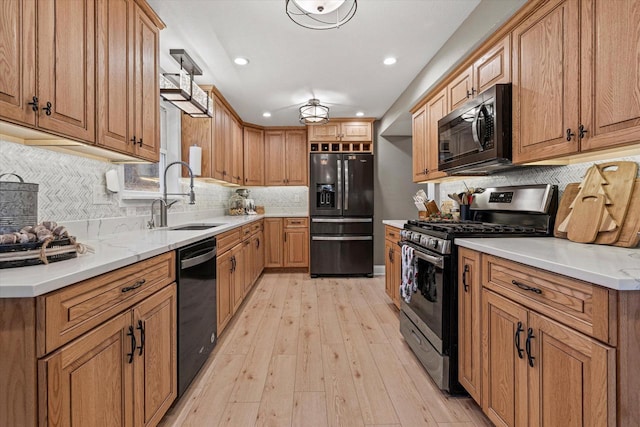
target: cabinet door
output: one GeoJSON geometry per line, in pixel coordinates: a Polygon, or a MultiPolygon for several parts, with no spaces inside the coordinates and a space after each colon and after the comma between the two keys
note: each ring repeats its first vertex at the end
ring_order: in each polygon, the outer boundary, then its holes
{"type": "Polygon", "coordinates": [[[227,114],[223,105],[216,99],[214,99],[213,137],[212,160],[211,160],[213,179],[224,180],[226,176],[225,163],[225,126],[227,114]]]}
{"type": "Polygon", "coordinates": [[[427,109],[426,142],[427,146],[426,150],[427,178],[432,179],[446,176],[446,173],[438,171],[438,161],[439,155],[438,150],[439,146],[438,121],[447,114],[447,91],[443,90],[432,97],[427,103],[427,109]]]}
{"type": "Polygon", "coordinates": [[[395,269],[394,270],[393,242],[389,240],[385,240],[385,290],[387,294],[393,302],[394,296],[394,292],[393,287],[395,283],[394,277],[393,277],[395,269]]]}
{"type": "Polygon", "coordinates": [[[426,104],[413,114],[412,121],[412,152],[413,174],[413,181],[416,182],[424,181],[428,172],[427,167],[427,130],[426,126],[427,122],[427,115],[426,104]]]}
{"type": "Polygon", "coordinates": [[[529,426],[537,426],[590,427],[615,425],[616,404],[615,365],[615,350],[543,316],[529,312],[529,326],[532,330],[531,351],[533,358],[533,367],[529,369],[529,387],[530,393],[529,426]]]}
{"type": "Polygon", "coordinates": [[[461,106],[469,99],[475,95],[476,91],[473,87],[473,66],[471,66],[464,70],[453,79],[448,85],[446,89],[446,95],[448,98],[447,111],[445,114],[452,111],[461,106]]]}
{"type": "Polygon", "coordinates": [[[302,130],[298,131],[286,131],[285,140],[285,153],[286,185],[297,186],[302,186],[307,185],[308,149],[306,139],[306,132],[302,130]]]}
{"type": "Polygon", "coordinates": [[[264,218],[265,250],[265,267],[283,267],[283,222],[282,218],[264,218]]]}
{"type": "Polygon", "coordinates": [[[247,295],[251,288],[255,280],[256,274],[255,275],[256,269],[254,258],[255,254],[255,235],[243,242],[243,247],[244,275],[243,283],[244,287],[243,292],[243,298],[247,295]]]}
{"type": "Polygon", "coordinates": [[[346,142],[368,142],[372,141],[372,124],[368,122],[341,122],[341,141],[346,142]]]}
{"type": "Polygon", "coordinates": [[[137,358],[136,348],[132,348],[131,335],[136,333],[131,324],[131,312],[127,311],[82,336],[39,362],[40,377],[45,379],[39,386],[41,396],[46,395],[45,407],[40,410],[46,412],[46,421],[48,426],[91,426],[95,425],[116,427],[133,425],[134,398],[133,387],[133,359],[130,363],[128,353],[137,358]]]}
{"type": "Polygon", "coordinates": [[[133,40],[131,27],[133,7],[129,0],[105,0],[97,2],[96,6],[97,26],[97,67],[96,71],[97,85],[96,97],[97,119],[97,131],[96,144],[113,150],[132,154],[134,145],[130,140],[133,133],[133,92],[129,89],[133,66],[133,40]]]}
{"type": "Polygon", "coordinates": [[[28,102],[32,102],[32,97],[37,96],[36,89],[36,42],[35,38],[36,28],[36,0],[3,0],[0,4],[0,14],[3,23],[0,35],[0,80],[0,117],[35,126],[36,116],[28,102]]]}
{"type": "Polygon", "coordinates": [[[257,244],[256,242],[257,250],[257,254],[255,260],[257,267],[256,278],[258,278],[263,271],[265,266],[265,249],[266,245],[265,238],[265,234],[263,231],[259,231],[257,235],[257,244]]]}
{"type": "MultiPolygon", "coordinates": [[[[194,118],[185,113],[181,113],[181,145],[182,159],[188,163],[190,147],[194,145],[198,146],[202,149],[201,164],[201,178],[212,178],[211,162],[212,158],[211,150],[212,130],[212,123],[213,119],[209,118],[194,118]]],[[[182,177],[188,177],[188,170],[182,167],[182,177]]]]}
{"type": "Polygon", "coordinates": [[[582,2],[581,43],[581,123],[587,132],[581,142],[581,150],[587,150],[640,142],[640,64],[637,59],[640,48],[640,37],[638,33],[640,26],[640,12],[637,0],[589,0],[582,2]]]}
{"type": "Polygon", "coordinates": [[[133,318],[138,347],[134,359],[134,392],[136,404],[134,412],[136,426],[156,426],[177,396],[177,298],[176,284],[172,284],[151,296],[138,305],[133,310],[133,318]]]}
{"type": "Polygon", "coordinates": [[[216,287],[217,309],[217,332],[219,336],[231,318],[233,313],[232,296],[232,275],[233,271],[232,254],[232,250],[228,250],[217,257],[217,274],[216,287]]]}
{"type": "Polygon", "coordinates": [[[284,258],[284,267],[308,267],[308,254],[309,250],[308,245],[308,233],[307,229],[286,229],[284,235],[285,239],[284,258]]]}
{"type": "Polygon", "coordinates": [[[259,186],[264,185],[264,166],[265,162],[264,155],[264,131],[257,129],[245,127],[244,132],[243,146],[244,150],[244,184],[246,185],[259,186]]]}
{"type": "Polygon", "coordinates": [[[224,172],[225,170],[224,179],[225,182],[233,183],[233,161],[234,155],[233,150],[234,146],[233,135],[233,119],[229,111],[225,107],[224,112],[224,146],[225,144],[224,153],[224,172]]]}
{"type": "Polygon", "coordinates": [[[231,182],[235,184],[242,185],[244,181],[243,160],[243,132],[242,127],[234,117],[230,116],[230,123],[232,136],[231,141],[232,141],[231,145],[232,149],[230,154],[232,158],[231,173],[231,182]]]}
{"type": "Polygon", "coordinates": [[[571,153],[577,152],[579,147],[577,134],[579,103],[579,13],[578,0],[551,0],[515,28],[512,34],[513,52],[513,82],[512,93],[513,123],[512,130],[514,162],[519,163],[534,161],[571,153]]]}
{"type": "Polygon", "coordinates": [[[524,352],[527,326],[527,310],[523,307],[485,289],[481,296],[483,314],[482,325],[482,338],[483,348],[482,359],[484,363],[482,382],[482,407],[484,412],[496,426],[514,426],[518,427],[527,425],[527,369],[526,356],[524,352]],[[517,351],[515,344],[517,336],[522,352],[517,351]]]}
{"type": "Polygon", "coordinates": [[[62,134],[71,138],[89,142],[95,142],[95,27],[94,0],[79,1],[75,0],[39,0],[37,4],[38,18],[36,37],[37,41],[38,63],[37,79],[40,110],[38,114],[38,127],[62,134]],[[49,104],[51,109],[44,110],[49,104]]]}
{"type": "Polygon", "coordinates": [[[464,248],[460,248],[458,260],[458,365],[459,381],[477,403],[481,404],[481,357],[482,353],[481,332],[481,295],[482,285],[480,281],[480,253],[464,248]]]}
{"type": "Polygon", "coordinates": [[[340,135],[341,131],[339,122],[332,122],[322,125],[311,125],[307,127],[308,131],[308,136],[309,142],[334,142],[340,140],[340,135]]]}
{"type": "Polygon", "coordinates": [[[232,249],[232,280],[231,284],[232,288],[232,314],[235,313],[242,302],[245,294],[245,275],[246,265],[245,258],[244,243],[241,243],[232,249]]]}
{"type": "Polygon", "coordinates": [[[265,131],[264,141],[265,151],[265,185],[281,186],[286,184],[285,155],[285,131],[265,131]]]}
{"type": "Polygon", "coordinates": [[[485,54],[474,63],[473,67],[474,77],[473,88],[479,93],[498,83],[507,83],[511,82],[511,38],[509,33],[485,54]]]}

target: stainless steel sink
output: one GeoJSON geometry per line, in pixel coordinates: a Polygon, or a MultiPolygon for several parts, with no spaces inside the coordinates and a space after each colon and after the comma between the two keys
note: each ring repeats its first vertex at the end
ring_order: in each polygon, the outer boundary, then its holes
{"type": "Polygon", "coordinates": [[[169,226],[168,230],[180,231],[197,230],[204,230],[216,227],[221,225],[223,224],[185,224],[185,225],[170,227],[169,226]]]}

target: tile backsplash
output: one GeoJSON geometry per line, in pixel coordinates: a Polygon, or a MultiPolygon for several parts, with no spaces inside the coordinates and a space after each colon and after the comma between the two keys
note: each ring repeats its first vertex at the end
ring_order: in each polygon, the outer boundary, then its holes
{"type": "MultiPolygon", "coordinates": [[[[121,200],[119,194],[109,192],[106,188],[105,174],[108,170],[122,168],[122,166],[88,158],[30,146],[4,140],[0,137],[0,174],[9,172],[19,174],[26,182],[39,184],[38,203],[38,221],[48,219],[66,223],[99,219],[98,224],[116,223],[119,230],[143,227],[150,216],[150,200],[121,200]],[[122,218],[127,218],[128,225],[123,225],[122,218]]],[[[228,201],[235,189],[216,184],[195,180],[196,205],[180,202],[170,209],[171,216],[181,216],[190,219],[224,215],[227,207],[228,201]]],[[[265,206],[266,213],[283,214],[293,213],[298,214],[308,211],[308,187],[250,187],[250,196],[255,200],[256,204],[265,206]]],[[[184,191],[188,190],[188,180],[183,180],[182,185],[184,191]]],[[[87,229],[92,229],[92,225],[86,225],[87,229]]]]}
{"type": "MultiPolygon", "coordinates": [[[[532,166],[515,169],[494,175],[479,177],[469,177],[459,181],[444,182],[439,185],[439,191],[436,190],[440,197],[440,202],[448,200],[447,194],[454,193],[459,193],[465,190],[465,184],[469,187],[479,187],[486,188],[490,187],[532,184],[553,184],[558,186],[561,195],[567,184],[575,182],[581,182],[588,168],[595,163],[605,163],[598,161],[559,166],[532,166]]],[[[640,155],[606,160],[606,162],[615,161],[632,161],[640,164],[640,155]]],[[[640,168],[638,175],[640,178],[640,168]]]]}

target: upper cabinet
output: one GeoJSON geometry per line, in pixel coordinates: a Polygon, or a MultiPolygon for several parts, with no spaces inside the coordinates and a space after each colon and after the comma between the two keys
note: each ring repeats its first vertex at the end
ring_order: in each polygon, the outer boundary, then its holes
{"type": "Polygon", "coordinates": [[[240,122],[236,119],[232,119],[231,124],[231,130],[232,134],[231,143],[231,148],[230,153],[232,158],[231,163],[231,182],[240,185],[244,184],[244,158],[243,154],[244,150],[243,145],[243,128],[240,122]]]}
{"type": "Polygon", "coordinates": [[[308,162],[307,153],[306,130],[301,130],[288,129],[286,130],[269,130],[265,131],[264,139],[265,153],[265,185],[269,185],[280,186],[284,185],[291,186],[302,186],[307,185],[307,178],[308,162]]]}
{"type": "Polygon", "coordinates": [[[243,145],[244,149],[244,184],[247,185],[257,186],[264,185],[264,131],[260,129],[245,126],[244,131],[243,145]]]}
{"type": "Polygon", "coordinates": [[[309,142],[309,151],[314,152],[320,151],[329,152],[372,152],[373,130],[373,119],[331,119],[328,124],[320,125],[313,125],[307,126],[307,138],[309,142]]]}
{"type": "Polygon", "coordinates": [[[428,100],[426,104],[413,114],[412,135],[413,165],[413,181],[418,182],[447,176],[444,172],[438,171],[438,121],[447,114],[449,105],[448,100],[449,89],[445,88],[428,100]]]}
{"type": "Polygon", "coordinates": [[[469,99],[475,95],[476,91],[473,86],[473,68],[472,66],[460,72],[457,76],[456,75],[447,87],[448,105],[448,111],[452,111],[461,106],[469,99]]]}
{"type": "Polygon", "coordinates": [[[513,32],[513,80],[512,97],[513,119],[513,159],[516,164],[578,152],[579,140],[576,129],[579,122],[579,0],[551,0],[517,26],[513,32]]]}
{"type": "MultiPolygon", "coordinates": [[[[583,0],[581,12],[581,100],[581,122],[583,136],[581,140],[581,150],[587,150],[605,148],[621,144],[637,143],[640,139],[640,63],[637,59],[640,51],[640,37],[637,32],[640,27],[640,7],[637,0],[583,0]]],[[[577,134],[581,133],[578,127],[577,134]]]]}
{"type": "Polygon", "coordinates": [[[98,89],[96,93],[97,117],[97,145],[155,162],[159,160],[159,141],[158,68],[159,31],[155,25],[133,0],[106,0],[97,2],[97,67],[96,72],[98,89]]]}
{"type": "Polygon", "coordinates": [[[427,162],[427,141],[426,126],[427,118],[426,105],[424,105],[413,114],[412,119],[412,151],[413,173],[413,181],[418,182],[426,180],[428,171],[427,162]]]}
{"type": "Polygon", "coordinates": [[[144,0],[8,0],[2,2],[3,29],[1,35],[0,64],[12,64],[0,73],[0,118],[67,138],[97,145],[107,149],[151,161],[159,161],[158,52],[158,31],[164,26],[144,0]]]}
{"type": "MultiPolygon", "coordinates": [[[[212,154],[211,150],[212,146],[212,118],[195,118],[183,113],[181,116],[181,158],[187,162],[189,158],[190,147],[195,146],[200,147],[202,151],[201,160],[201,172],[200,177],[208,178],[212,177],[212,154]]],[[[186,169],[182,168],[183,177],[188,177],[188,173],[186,169]]]]}

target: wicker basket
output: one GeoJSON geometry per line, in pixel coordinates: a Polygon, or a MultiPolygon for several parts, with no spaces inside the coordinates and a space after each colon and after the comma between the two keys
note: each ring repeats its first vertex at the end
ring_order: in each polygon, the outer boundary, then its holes
{"type": "Polygon", "coordinates": [[[0,268],[8,268],[29,266],[61,261],[77,257],[77,246],[74,237],[45,242],[37,242],[21,244],[4,245],[0,245],[0,268]]]}

